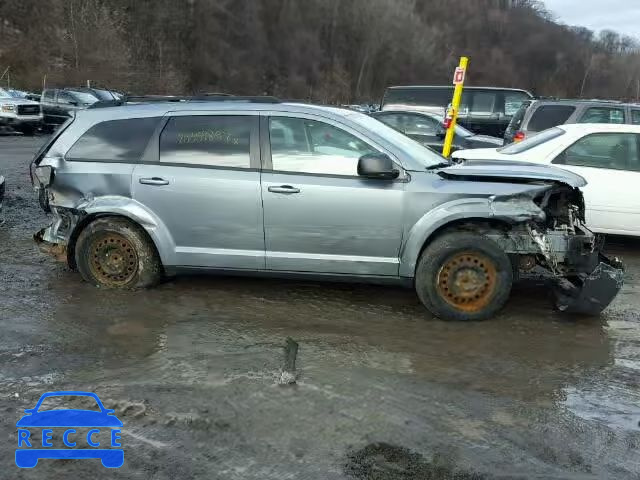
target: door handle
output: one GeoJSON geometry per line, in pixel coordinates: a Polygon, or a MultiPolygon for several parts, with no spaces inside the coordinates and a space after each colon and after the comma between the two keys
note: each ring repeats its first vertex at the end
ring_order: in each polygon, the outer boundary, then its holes
{"type": "Polygon", "coordinates": [[[300,189],[289,185],[282,185],[280,186],[272,186],[268,187],[268,191],[274,193],[283,193],[287,194],[298,193],[300,192],[300,189]]]}
{"type": "Polygon", "coordinates": [[[140,184],[152,185],[156,185],[160,186],[169,184],[169,181],[159,177],[153,177],[149,178],[140,178],[139,181],[140,184]]]}

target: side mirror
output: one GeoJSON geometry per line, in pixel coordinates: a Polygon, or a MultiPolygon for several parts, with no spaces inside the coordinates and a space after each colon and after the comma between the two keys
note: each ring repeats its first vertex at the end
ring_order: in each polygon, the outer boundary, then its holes
{"type": "Polygon", "coordinates": [[[386,179],[390,180],[398,177],[400,173],[391,159],[386,154],[380,153],[374,153],[361,156],[358,161],[357,170],[359,176],[374,179],[386,179]]]}

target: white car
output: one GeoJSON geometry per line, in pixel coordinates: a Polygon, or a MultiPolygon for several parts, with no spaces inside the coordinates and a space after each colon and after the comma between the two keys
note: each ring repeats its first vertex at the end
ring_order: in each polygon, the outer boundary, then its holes
{"type": "Polygon", "coordinates": [[[22,97],[13,90],[7,90],[0,88],[0,126],[8,126],[26,135],[31,135],[41,126],[43,119],[40,103],[22,97]]]}
{"type": "Polygon", "coordinates": [[[601,233],[640,236],[640,125],[612,124],[568,124],[552,128],[520,143],[511,144],[505,147],[456,151],[451,156],[455,159],[509,160],[552,165],[579,174],[589,183],[583,189],[586,207],[586,223],[594,231],[601,233]]]}

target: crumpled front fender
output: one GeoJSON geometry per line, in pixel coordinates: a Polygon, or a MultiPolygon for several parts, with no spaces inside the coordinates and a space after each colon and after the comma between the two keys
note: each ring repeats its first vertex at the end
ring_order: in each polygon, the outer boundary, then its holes
{"type": "Polygon", "coordinates": [[[550,187],[547,186],[537,186],[529,192],[513,195],[493,196],[486,198],[477,197],[457,199],[443,204],[429,211],[414,224],[408,233],[407,238],[400,253],[400,266],[399,275],[405,277],[413,277],[418,258],[423,246],[433,233],[445,225],[463,220],[497,220],[512,224],[521,223],[531,219],[538,220],[543,219],[545,214],[533,201],[534,193],[550,187]]]}

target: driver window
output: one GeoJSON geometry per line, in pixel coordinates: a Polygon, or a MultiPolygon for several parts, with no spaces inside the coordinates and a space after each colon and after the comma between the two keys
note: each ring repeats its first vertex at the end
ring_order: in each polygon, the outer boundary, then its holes
{"type": "Polygon", "coordinates": [[[325,123],[307,119],[286,117],[271,117],[269,125],[271,146],[272,168],[277,171],[300,172],[316,174],[323,174],[357,176],[357,169],[358,159],[363,155],[370,153],[378,153],[377,150],[353,135],[341,129],[325,123]]]}
{"type": "Polygon", "coordinates": [[[552,163],[560,164],[598,168],[622,170],[640,171],[638,152],[638,135],[627,133],[603,133],[586,136],[568,148],[557,158],[552,163]]]}

